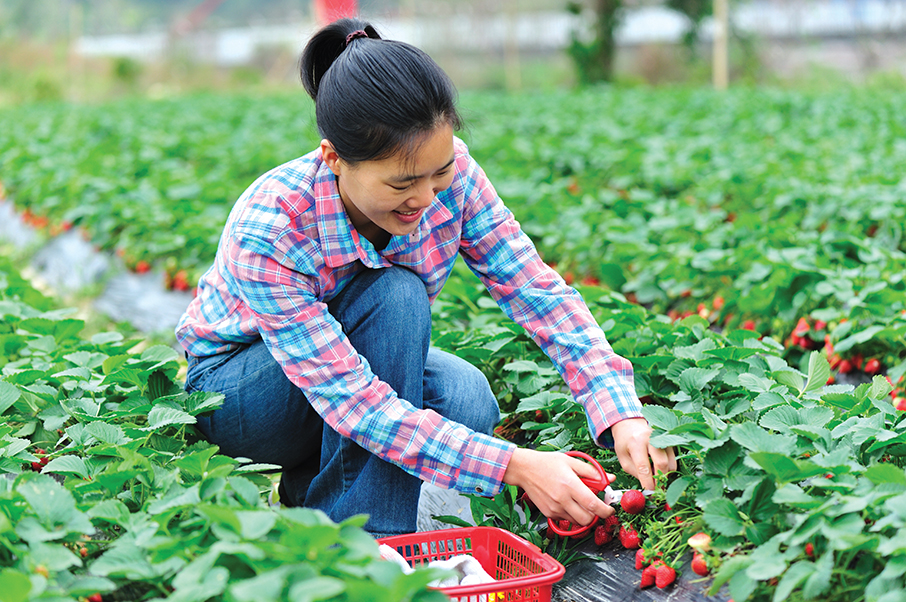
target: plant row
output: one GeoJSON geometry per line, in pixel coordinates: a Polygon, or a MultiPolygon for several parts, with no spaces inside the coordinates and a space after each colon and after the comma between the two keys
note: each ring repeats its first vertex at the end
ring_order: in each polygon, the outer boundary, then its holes
{"type": "Polygon", "coordinates": [[[179,366],[175,352],[166,346],[147,347],[114,331],[82,338],[83,323],[35,291],[0,256],[0,417],[0,596],[6,602],[33,600],[73,601],[158,600],[188,601],[371,600],[444,600],[425,586],[433,578],[430,570],[404,575],[397,566],[380,560],[377,544],[362,528],[364,517],[355,517],[337,525],[320,512],[299,508],[270,508],[263,498],[272,485],[265,471],[279,468],[226,457],[200,438],[193,425],[198,415],[219,406],[223,396],[205,393],[186,394],[175,379],[179,366]]]}

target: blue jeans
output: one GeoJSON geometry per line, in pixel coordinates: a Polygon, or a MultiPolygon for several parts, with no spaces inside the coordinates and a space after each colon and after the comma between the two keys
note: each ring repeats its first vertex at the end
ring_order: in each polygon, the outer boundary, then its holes
{"type": "MultiPolygon", "coordinates": [[[[214,356],[189,358],[186,391],[215,391],[225,394],[225,404],[209,416],[198,416],[198,429],[227,455],[283,466],[280,491],[283,504],[321,509],[336,522],[357,514],[369,514],[366,529],[377,537],[415,532],[421,482],[418,478],[376,456],[329,428],[308,403],[302,391],[290,382],[261,339],[242,348],[214,356]]],[[[491,434],[499,419],[499,408],[485,376],[476,368],[460,358],[430,346],[431,324],[430,306],[423,282],[412,272],[400,266],[360,272],[328,305],[329,312],[340,322],[353,347],[367,359],[374,373],[416,408],[429,408],[476,431],[491,434]]]]}

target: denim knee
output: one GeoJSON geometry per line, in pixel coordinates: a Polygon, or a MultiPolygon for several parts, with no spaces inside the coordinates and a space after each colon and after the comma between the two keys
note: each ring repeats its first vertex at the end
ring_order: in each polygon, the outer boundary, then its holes
{"type": "Polygon", "coordinates": [[[366,270],[358,275],[328,306],[329,310],[342,324],[348,336],[363,328],[377,327],[381,338],[386,341],[398,341],[402,344],[411,341],[429,341],[431,329],[431,311],[425,283],[413,272],[400,266],[392,266],[387,268],[366,270]]]}
{"type": "Polygon", "coordinates": [[[469,363],[457,358],[454,370],[445,370],[442,378],[432,378],[426,390],[425,406],[435,410],[442,415],[477,432],[492,434],[494,427],[500,422],[500,409],[486,376],[477,368],[469,363]]]}

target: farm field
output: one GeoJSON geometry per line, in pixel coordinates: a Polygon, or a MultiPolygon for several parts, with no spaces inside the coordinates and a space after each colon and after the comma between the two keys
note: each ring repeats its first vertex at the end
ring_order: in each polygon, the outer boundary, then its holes
{"type": "MultiPolygon", "coordinates": [[[[637,531],[647,563],[659,556],[687,579],[694,579],[688,537],[703,531],[711,540],[700,552],[710,586],[738,600],[906,601],[906,240],[906,124],[901,117],[906,95],[846,91],[818,94],[773,90],[603,89],[528,95],[463,94],[461,102],[469,127],[461,135],[547,261],[582,292],[617,352],[631,360],[656,445],[677,447],[681,467],[636,515],[620,511],[623,526],[637,531]]],[[[177,354],[161,346],[130,353],[138,342],[110,332],[82,340],[81,325],[23,281],[9,262],[0,260],[3,325],[0,464],[11,479],[0,479],[0,590],[21,592],[16,599],[71,599],[101,592],[105,599],[295,599],[303,582],[323,587],[321,599],[353,599],[366,581],[387,586],[386,600],[429,599],[425,575],[391,577],[373,561],[375,549],[355,524],[336,526],[302,511],[268,509],[262,498],[271,481],[256,467],[222,456],[194,435],[194,416],[211,408],[218,399],[180,393],[177,354]]],[[[162,101],[131,101],[99,106],[37,105],[0,112],[0,178],[7,198],[30,224],[51,236],[76,227],[101,251],[120,256],[131,270],[163,269],[167,287],[189,291],[212,258],[232,201],[261,173],[314,147],[313,107],[301,94],[266,98],[199,96],[162,101]]],[[[505,318],[462,264],[434,306],[434,342],[484,369],[506,414],[497,434],[540,449],[580,450],[596,456],[624,488],[634,486],[609,451],[592,448],[582,408],[566,394],[560,377],[532,341],[505,318]]],[[[504,526],[543,546],[552,542],[514,512],[514,490],[490,500],[472,498],[474,522],[504,526]]]]}

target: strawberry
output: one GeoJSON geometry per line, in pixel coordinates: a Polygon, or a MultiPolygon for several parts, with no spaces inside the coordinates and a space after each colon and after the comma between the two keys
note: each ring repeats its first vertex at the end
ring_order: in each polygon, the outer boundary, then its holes
{"type": "Polygon", "coordinates": [[[853,369],[853,365],[852,361],[848,359],[843,359],[845,360],[841,360],[838,366],[838,371],[842,374],[850,373],[853,369]]]}
{"type": "Polygon", "coordinates": [[[632,525],[621,525],[618,537],[624,548],[629,549],[637,549],[640,545],[639,537],[637,532],[632,525]]]}
{"type": "Polygon", "coordinates": [[[614,514],[613,514],[604,519],[604,526],[607,531],[612,535],[620,524],[619,518],[614,514]]]}
{"type": "Polygon", "coordinates": [[[135,272],[139,274],[143,274],[149,272],[151,268],[150,263],[144,260],[141,260],[136,263],[135,268],[135,272]]]}
{"type": "Polygon", "coordinates": [[[812,543],[808,542],[805,546],[805,552],[808,557],[813,558],[814,556],[814,547],[812,543]]]}
{"type": "Polygon", "coordinates": [[[644,556],[644,550],[640,548],[636,551],[635,560],[635,569],[640,570],[649,564],[649,563],[645,561],[644,556]]]}
{"type": "Polygon", "coordinates": [[[559,530],[564,531],[569,531],[571,526],[571,524],[569,520],[565,519],[560,519],[557,524],[559,530]]]}
{"type": "Polygon", "coordinates": [[[600,524],[595,528],[594,535],[594,540],[596,545],[601,546],[612,541],[613,537],[612,532],[608,530],[605,526],[600,524]]]}
{"type": "Polygon", "coordinates": [[[34,572],[41,575],[46,578],[49,576],[49,572],[46,566],[42,564],[40,564],[35,567],[34,572]]]}
{"type": "Polygon", "coordinates": [[[79,553],[82,558],[86,558],[89,554],[89,553],[86,547],[83,546],[79,548],[79,553]]]}
{"type": "Polygon", "coordinates": [[[715,296],[713,300],[713,308],[718,311],[722,309],[725,304],[725,299],[721,296],[715,296]]]}
{"type": "Polygon", "coordinates": [[[753,331],[757,330],[756,329],[756,325],[754,321],[752,320],[746,320],[743,322],[742,329],[753,331]]]}
{"type": "Polygon", "coordinates": [[[865,363],[864,370],[865,373],[871,375],[877,374],[880,370],[881,366],[878,359],[872,358],[865,363]]]}
{"type": "Polygon", "coordinates": [[[31,469],[36,472],[40,472],[42,470],[43,466],[39,461],[37,462],[31,462],[31,469]]]}
{"type": "Polygon", "coordinates": [[[804,317],[799,319],[796,326],[792,332],[792,334],[801,337],[807,333],[810,329],[810,326],[807,320],[804,317]]]}
{"type": "Polygon", "coordinates": [[[184,270],[179,270],[174,274],[173,279],[173,288],[179,291],[185,292],[190,289],[190,285],[188,279],[188,273],[184,270]]]}
{"type": "Polygon", "coordinates": [[[711,537],[706,533],[700,532],[690,537],[687,541],[688,545],[693,548],[697,552],[702,553],[708,552],[710,549],[711,537]]]}
{"type": "Polygon", "coordinates": [[[700,553],[693,553],[693,558],[691,563],[691,567],[694,573],[701,576],[707,576],[710,571],[707,564],[705,557],[700,553]]]}
{"type": "Polygon", "coordinates": [[[99,593],[95,593],[87,597],[88,602],[102,602],[102,595],[99,593]]]}
{"type": "Polygon", "coordinates": [[[896,409],[900,411],[906,411],[906,398],[902,397],[896,397],[893,399],[893,403],[896,409]]]}
{"type": "Polygon", "coordinates": [[[660,563],[656,568],[655,579],[656,586],[661,589],[666,588],[674,582],[676,577],[676,571],[671,567],[664,563],[660,563]]]}
{"type": "Polygon", "coordinates": [[[643,589],[653,586],[656,582],[656,569],[655,565],[649,565],[642,570],[640,588],[643,589]]]}
{"type": "Polygon", "coordinates": [[[628,490],[623,495],[620,501],[620,505],[624,511],[630,514],[639,514],[644,510],[646,501],[643,493],[638,490],[628,490]]]}
{"type": "Polygon", "coordinates": [[[855,354],[857,355],[853,356],[852,362],[855,368],[858,369],[862,369],[863,364],[864,360],[862,354],[855,354]]]}
{"type": "Polygon", "coordinates": [[[822,320],[816,320],[814,324],[814,330],[818,331],[825,330],[827,326],[827,322],[822,320]]]}

